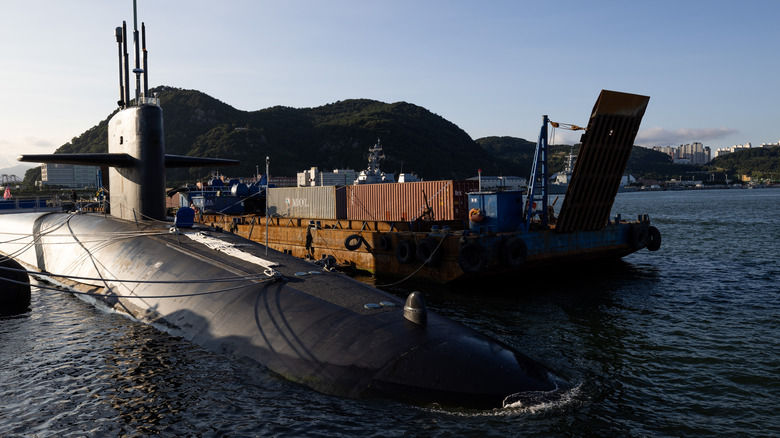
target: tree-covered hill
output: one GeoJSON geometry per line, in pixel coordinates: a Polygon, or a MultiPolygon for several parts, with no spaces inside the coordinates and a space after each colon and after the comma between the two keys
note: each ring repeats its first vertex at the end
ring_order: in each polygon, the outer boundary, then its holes
{"type": "MultiPolygon", "coordinates": [[[[201,92],[162,86],[151,90],[158,93],[163,110],[166,153],[173,154],[238,159],[241,166],[216,169],[207,168],[169,169],[166,176],[170,184],[189,182],[208,177],[214,170],[232,176],[253,176],[257,165],[263,173],[266,155],[271,159],[271,175],[290,176],[314,166],[324,170],[339,168],[365,169],[368,150],[380,138],[386,157],[380,165],[386,173],[414,172],[427,180],[468,178],[477,174],[477,169],[482,169],[484,175],[529,176],[536,143],[515,137],[487,137],[474,140],[458,126],[419,106],[405,102],[387,103],[365,99],[344,100],[314,108],[294,108],[277,106],[256,111],[242,111],[201,92]]],[[[665,154],[634,146],[627,170],[636,176],[660,179],[703,169],[699,166],[675,165],[665,154]]],[[[754,149],[718,159],[713,164],[730,171],[750,174],[751,168],[766,172],[777,171],[779,158],[776,147],[774,153],[754,149]]],[[[113,114],[59,148],[58,153],[107,152],[107,125],[113,114]]],[[[548,157],[550,174],[562,170],[567,154],[578,152],[579,146],[552,145],[548,157]]],[[[40,178],[40,168],[34,168],[24,177],[28,184],[40,178]]]]}
{"type": "MultiPolygon", "coordinates": [[[[368,150],[380,138],[386,157],[380,165],[385,172],[416,172],[429,180],[475,176],[477,167],[493,173],[493,157],[477,144],[459,127],[421,107],[404,102],[386,103],[364,99],[346,100],[314,108],[299,109],[279,106],[251,112],[241,111],[200,92],[164,86],[151,90],[158,93],[163,109],[166,153],[173,154],[238,159],[241,166],[221,169],[168,169],[167,180],[176,182],[191,181],[208,176],[210,172],[217,170],[232,176],[251,176],[258,165],[264,170],[265,156],[271,157],[271,175],[293,176],[298,172],[313,166],[326,170],[345,168],[360,170],[366,167],[368,150]]],[[[110,115],[105,120],[58,149],[56,153],[75,152],[107,152],[107,125],[110,115]]]]}
{"type": "MultiPolygon", "coordinates": [[[[521,138],[506,137],[487,137],[478,139],[475,141],[494,157],[496,166],[502,175],[515,175],[527,178],[530,174],[537,144],[521,138]]],[[[550,175],[564,169],[566,157],[571,153],[577,154],[580,145],[550,145],[548,149],[548,163],[550,175]]]]}
{"type": "Polygon", "coordinates": [[[754,179],[771,179],[775,180],[780,179],[780,147],[775,146],[771,147],[753,148],[741,150],[715,158],[707,166],[708,171],[717,172],[722,172],[732,175],[746,175],[750,176],[754,179]]]}

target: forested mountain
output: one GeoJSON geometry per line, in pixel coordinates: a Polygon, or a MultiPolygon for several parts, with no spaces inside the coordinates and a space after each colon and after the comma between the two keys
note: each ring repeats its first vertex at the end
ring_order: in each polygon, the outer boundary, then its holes
{"type": "MultiPolygon", "coordinates": [[[[166,153],[236,159],[242,161],[240,166],[221,169],[168,169],[167,180],[179,182],[201,178],[216,170],[232,176],[251,176],[257,165],[264,169],[266,155],[271,159],[271,175],[294,176],[297,172],[316,166],[323,170],[338,168],[364,169],[367,164],[368,149],[380,139],[386,156],[380,165],[385,172],[416,172],[428,180],[470,177],[476,175],[478,166],[488,173],[495,173],[494,159],[459,127],[421,107],[403,102],[390,104],[366,99],[345,100],[315,108],[299,109],[279,106],[251,112],[241,111],[200,92],[169,87],[159,87],[151,91],[158,92],[163,109],[166,153]]],[[[59,148],[56,152],[95,152],[107,150],[107,123],[110,116],[96,126],[59,148]]]]}
{"type": "MultiPolygon", "coordinates": [[[[386,103],[365,99],[350,99],[314,108],[294,108],[278,106],[251,112],[240,110],[196,90],[185,90],[164,86],[150,90],[159,94],[163,110],[166,153],[173,154],[238,159],[241,166],[216,169],[200,168],[167,170],[167,179],[171,185],[206,178],[213,170],[232,176],[253,176],[257,165],[264,172],[266,155],[270,157],[272,175],[290,176],[314,166],[324,170],[338,168],[365,169],[368,150],[380,138],[386,157],[380,165],[386,173],[414,172],[427,180],[468,178],[477,174],[477,169],[482,169],[484,175],[529,176],[536,143],[515,137],[487,137],[474,140],[458,126],[423,108],[406,102],[386,103]]],[[[664,154],[635,146],[626,170],[634,175],[660,179],[690,171],[701,170],[701,166],[676,165],[664,154]]],[[[111,114],[107,118],[61,147],[55,152],[107,152],[107,127],[111,114]]],[[[577,153],[579,146],[553,145],[548,154],[550,174],[562,170],[565,158],[570,152],[577,153]]],[[[40,178],[40,171],[37,167],[24,176],[28,183],[40,178]]],[[[717,165],[737,169],[737,165],[729,161],[718,161],[717,165]]]]}

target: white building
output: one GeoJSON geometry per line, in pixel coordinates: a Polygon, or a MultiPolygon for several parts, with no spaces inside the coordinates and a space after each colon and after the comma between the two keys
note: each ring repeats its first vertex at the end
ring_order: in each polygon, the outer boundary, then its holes
{"type": "Polygon", "coordinates": [[[675,163],[698,164],[705,164],[711,160],[711,147],[705,146],[700,142],[692,142],[694,143],[681,145],[678,147],[667,146],[663,147],[653,147],[652,149],[669,155],[675,163]]]}
{"type": "Polygon", "coordinates": [[[356,171],[349,169],[334,169],[333,172],[320,172],[317,167],[312,167],[311,169],[297,173],[297,184],[299,187],[310,186],[322,186],[345,185],[349,185],[356,179],[357,175],[356,171]]]}
{"type": "Polygon", "coordinates": [[[749,143],[735,145],[730,148],[726,148],[717,150],[716,155],[716,157],[721,156],[741,150],[746,149],[750,149],[752,146],[750,142],[747,142],[749,143]]]}

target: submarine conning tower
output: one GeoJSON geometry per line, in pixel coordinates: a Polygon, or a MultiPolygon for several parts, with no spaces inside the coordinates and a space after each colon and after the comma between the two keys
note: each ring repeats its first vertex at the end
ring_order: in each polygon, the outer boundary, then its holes
{"type": "Polygon", "coordinates": [[[120,111],[111,118],[108,125],[108,154],[121,154],[128,157],[129,166],[112,166],[109,171],[109,188],[111,211],[112,216],[128,220],[149,219],[163,220],[166,216],[164,195],[165,189],[165,168],[164,135],[162,109],[157,98],[148,98],[148,75],[145,24],[142,22],[142,39],[143,69],[139,53],[136,3],[134,1],[134,26],[133,37],[135,56],[135,65],[133,71],[136,81],[134,102],[130,98],[130,65],[126,21],[122,26],[115,29],[115,34],[119,57],[119,105],[120,111]],[[143,78],[143,94],[141,90],[141,78],[143,78]]]}
{"type": "Polygon", "coordinates": [[[141,23],[141,45],[139,41],[136,6],[134,1],[134,27],[133,36],[135,57],[132,72],[135,76],[135,99],[130,98],[130,58],[128,52],[127,23],[115,29],[119,58],[119,99],[117,103],[120,109],[108,122],[108,153],[43,154],[19,156],[18,161],[32,162],[74,164],[109,167],[109,202],[111,215],[117,218],[136,221],[145,219],[166,220],[165,195],[165,169],[176,167],[201,167],[238,165],[239,161],[235,160],[172,155],[165,154],[163,120],[163,112],[158,97],[149,97],[145,24],[141,23]],[[143,92],[140,86],[143,78],[143,92]],[[143,60],[141,65],[141,50],[143,55],[143,60]]]}
{"type": "Polygon", "coordinates": [[[134,165],[126,167],[111,167],[109,171],[109,188],[111,211],[112,216],[130,220],[145,218],[163,220],[166,216],[164,195],[165,191],[165,159],[162,108],[153,102],[122,109],[110,119],[108,126],[108,143],[109,153],[127,154],[134,165]]]}

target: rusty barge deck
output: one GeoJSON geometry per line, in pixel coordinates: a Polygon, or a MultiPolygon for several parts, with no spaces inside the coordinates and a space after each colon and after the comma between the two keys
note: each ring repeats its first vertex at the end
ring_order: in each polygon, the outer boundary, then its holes
{"type": "Polygon", "coordinates": [[[631,222],[616,219],[600,230],[557,233],[554,226],[527,233],[506,232],[482,235],[454,227],[455,222],[434,225],[418,223],[422,229],[412,230],[409,223],[393,223],[376,221],[314,220],[286,218],[269,218],[266,228],[266,218],[259,216],[234,216],[199,214],[197,221],[261,243],[267,242],[269,247],[304,259],[317,260],[332,256],[338,264],[378,275],[401,278],[409,277],[442,283],[489,275],[494,275],[577,262],[620,258],[646,247],[653,248],[655,240],[647,216],[631,222]],[[518,248],[517,239],[523,242],[518,248]]]}

